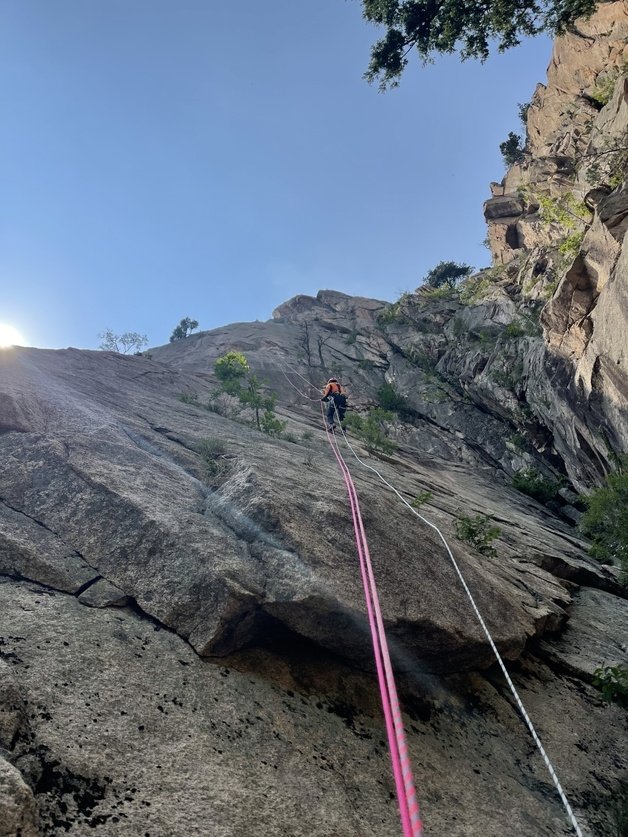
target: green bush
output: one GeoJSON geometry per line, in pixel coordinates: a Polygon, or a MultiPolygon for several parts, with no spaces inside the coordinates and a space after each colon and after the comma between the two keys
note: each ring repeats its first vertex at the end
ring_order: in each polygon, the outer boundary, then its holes
{"type": "Polygon", "coordinates": [[[526,329],[522,326],[523,325],[515,320],[507,325],[504,329],[503,333],[506,338],[511,339],[516,339],[527,334],[526,329]]]}
{"type": "Polygon", "coordinates": [[[617,78],[617,74],[611,74],[600,81],[589,95],[600,107],[604,107],[610,100],[613,94],[617,78]]]}
{"type": "Polygon", "coordinates": [[[586,501],[588,507],[579,525],[583,534],[592,539],[591,554],[599,560],[617,562],[628,576],[628,485],[627,458],[622,458],[621,463],[621,470],[608,476],[604,486],[594,491],[586,501]]]}
{"type": "Polygon", "coordinates": [[[515,433],[511,435],[510,434],[509,439],[510,443],[516,448],[520,450],[526,450],[527,444],[525,436],[519,433],[515,433]]]}
{"type": "Polygon", "coordinates": [[[482,515],[477,515],[473,518],[462,515],[456,520],[456,532],[457,536],[460,540],[468,543],[481,553],[487,555],[492,556],[496,556],[496,551],[492,545],[492,541],[498,537],[501,533],[500,528],[491,524],[491,520],[488,516],[482,515]]]}
{"type": "Polygon", "coordinates": [[[401,305],[408,301],[412,295],[408,292],[403,292],[397,301],[386,306],[380,314],[378,315],[377,320],[380,325],[392,324],[395,323],[402,324],[409,321],[401,312],[401,305]]]}
{"type": "Polygon", "coordinates": [[[226,462],[223,458],[227,452],[227,446],[221,439],[214,437],[208,437],[200,440],[197,444],[196,449],[204,463],[209,476],[215,477],[223,473],[226,469],[226,462]]]}
{"type": "Polygon", "coordinates": [[[429,300],[449,299],[457,296],[457,289],[447,284],[445,284],[439,287],[432,287],[425,285],[421,287],[421,295],[429,300]]]}
{"type": "Polygon", "coordinates": [[[489,378],[501,388],[513,391],[517,384],[517,382],[512,374],[512,372],[497,368],[490,367],[488,374],[489,378]]]}
{"type": "Polygon", "coordinates": [[[198,405],[199,401],[198,394],[194,393],[190,394],[186,393],[181,393],[178,398],[182,402],[186,404],[194,405],[198,405]]]}
{"type": "Polygon", "coordinates": [[[534,468],[522,469],[513,475],[512,481],[513,487],[519,491],[535,499],[539,502],[543,504],[555,499],[560,485],[555,481],[545,478],[534,468]]]}
{"type": "Polygon", "coordinates": [[[568,261],[573,261],[580,250],[583,238],[584,238],[584,231],[577,231],[579,232],[574,232],[564,238],[558,248],[561,255],[568,261]]]}
{"type": "Polygon", "coordinates": [[[354,413],[347,413],[345,420],[345,426],[364,442],[368,451],[380,451],[384,453],[392,453],[396,448],[393,442],[386,438],[386,422],[393,421],[393,414],[378,407],[372,409],[364,416],[354,413]]]}
{"type": "Polygon", "coordinates": [[[628,708],[628,667],[620,665],[614,666],[609,666],[603,665],[595,670],[593,683],[601,692],[605,700],[609,703],[616,703],[623,707],[628,708]]]}
{"type": "Polygon", "coordinates": [[[500,277],[500,271],[495,268],[481,273],[476,276],[469,279],[461,286],[460,293],[460,301],[466,305],[475,303],[487,296],[494,284],[500,277]]]}
{"type": "Polygon", "coordinates": [[[437,364],[437,361],[424,352],[418,349],[411,349],[407,355],[408,361],[430,376],[435,374],[435,368],[437,364]]]}
{"type": "Polygon", "coordinates": [[[518,103],[518,115],[524,129],[524,131],[527,125],[527,120],[528,112],[531,106],[530,102],[526,103],[518,103]]]}
{"type": "Polygon", "coordinates": [[[400,415],[405,415],[409,413],[409,406],[406,398],[397,392],[393,384],[387,382],[380,387],[377,393],[377,398],[381,407],[385,410],[398,413],[400,415]]]}
{"type": "Polygon", "coordinates": [[[287,423],[278,419],[272,409],[266,409],[261,417],[258,428],[268,435],[277,437],[281,435],[287,423]]]}
{"type": "Polygon", "coordinates": [[[232,351],[217,359],[213,368],[221,383],[221,388],[212,394],[207,406],[208,409],[233,419],[244,406],[253,410],[256,428],[272,436],[280,436],[287,423],[279,420],[274,413],[277,396],[266,391],[264,383],[251,371],[246,357],[241,352],[232,351]],[[238,401],[241,406],[238,410],[238,401]]]}
{"type": "Polygon", "coordinates": [[[433,492],[430,490],[423,490],[411,501],[410,505],[414,508],[418,510],[425,504],[431,500],[433,496],[433,492]]]}

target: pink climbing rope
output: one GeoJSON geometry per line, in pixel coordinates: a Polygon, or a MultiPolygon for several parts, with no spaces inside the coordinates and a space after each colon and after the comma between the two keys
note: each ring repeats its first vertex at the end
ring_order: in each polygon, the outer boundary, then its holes
{"type": "Polygon", "coordinates": [[[370,627],[387,734],[403,833],[404,837],[421,837],[423,831],[399,703],[371,561],[357,494],[350,472],[339,449],[334,434],[328,430],[321,402],[321,411],[329,443],[343,475],[349,499],[370,627]]]}

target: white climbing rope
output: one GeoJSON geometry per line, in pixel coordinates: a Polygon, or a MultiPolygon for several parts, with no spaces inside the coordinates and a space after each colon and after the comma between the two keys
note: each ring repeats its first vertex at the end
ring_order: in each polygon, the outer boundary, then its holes
{"type": "MultiPolygon", "coordinates": [[[[391,489],[410,511],[424,523],[436,532],[441,540],[492,650],[527,727],[541,755],[558,793],[574,831],[577,837],[583,837],[582,831],[551,762],[518,693],[501,656],[456,560],[441,530],[434,524],[416,510],[402,495],[378,470],[361,459],[349,441],[343,428],[336,408],[336,417],[345,443],[355,458],[361,465],[374,473],[387,487],[391,489]]],[[[285,364],[291,372],[295,374],[311,387],[318,389],[296,370],[285,364]]],[[[305,395],[291,382],[282,368],[284,376],[290,385],[299,392],[301,396],[311,400],[318,400],[305,395]]]]}
{"type": "Polygon", "coordinates": [[[358,462],[363,466],[376,474],[380,480],[394,492],[414,515],[438,534],[447,552],[455,570],[507,682],[515,701],[524,720],[542,757],[566,811],[568,817],[577,836],[582,837],[582,832],[552,764],[525,708],[500,654],[455,558],[441,530],[416,510],[401,494],[378,470],[362,460],[358,455],[349,441],[337,415],[339,425],[346,444],[358,462]]]}

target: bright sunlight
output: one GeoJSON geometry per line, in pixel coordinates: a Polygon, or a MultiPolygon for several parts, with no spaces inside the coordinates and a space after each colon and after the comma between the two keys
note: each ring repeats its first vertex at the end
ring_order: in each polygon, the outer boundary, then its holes
{"type": "Polygon", "coordinates": [[[18,329],[6,323],[0,323],[0,349],[18,345],[25,345],[25,339],[18,329]]]}

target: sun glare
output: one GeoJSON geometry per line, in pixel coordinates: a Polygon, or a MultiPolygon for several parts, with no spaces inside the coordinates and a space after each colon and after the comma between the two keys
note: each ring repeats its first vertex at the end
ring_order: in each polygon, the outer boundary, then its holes
{"type": "Polygon", "coordinates": [[[25,341],[23,335],[14,327],[5,323],[0,323],[0,349],[18,345],[25,345],[25,341]]]}

